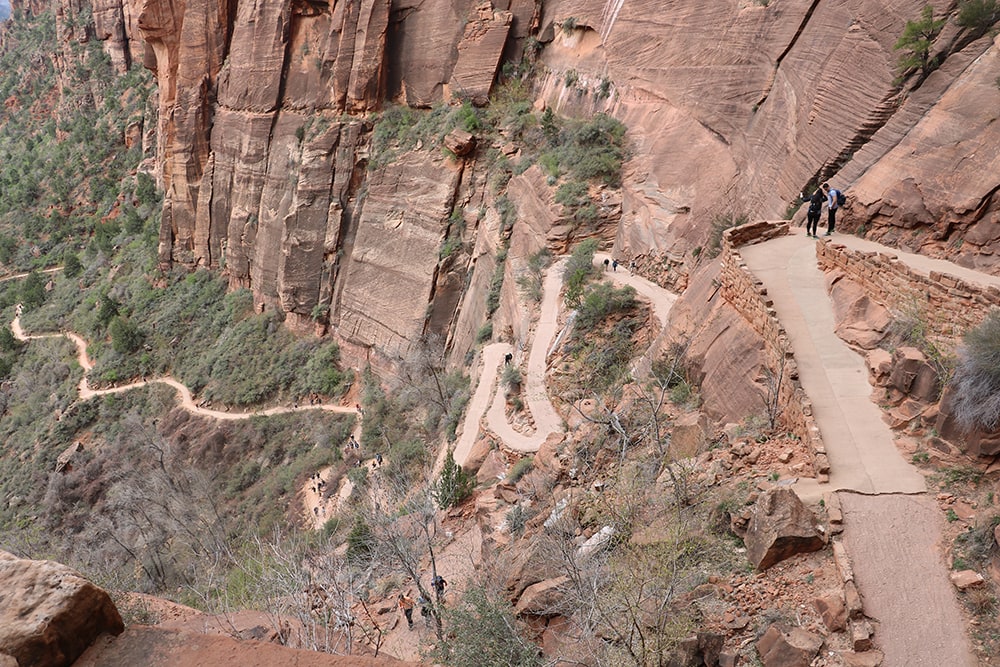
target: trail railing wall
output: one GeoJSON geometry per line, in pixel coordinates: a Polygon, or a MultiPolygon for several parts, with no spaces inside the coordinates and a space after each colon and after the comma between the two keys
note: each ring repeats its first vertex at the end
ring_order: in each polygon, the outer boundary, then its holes
{"type": "Polygon", "coordinates": [[[765,361],[770,375],[768,383],[772,390],[777,389],[776,415],[778,423],[810,445],[813,452],[813,467],[818,478],[824,482],[829,473],[829,464],[821,436],[812,413],[812,406],[799,381],[797,365],[789,340],[763,284],[750,271],[738,250],[741,246],[762,242],[788,233],[788,222],[755,222],[726,230],[723,235],[721,252],[720,293],[750,325],[763,341],[765,361]]]}

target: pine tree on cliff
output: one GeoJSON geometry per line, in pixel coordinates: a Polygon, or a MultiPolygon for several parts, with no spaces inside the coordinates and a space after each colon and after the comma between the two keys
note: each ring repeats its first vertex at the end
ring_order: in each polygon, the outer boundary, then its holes
{"type": "Polygon", "coordinates": [[[932,70],[936,64],[930,57],[930,50],[933,41],[946,23],[945,19],[933,19],[934,7],[928,4],[922,11],[920,20],[907,22],[903,33],[894,46],[895,50],[906,51],[900,58],[897,64],[901,78],[916,67],[920,68],[922,77],[926,77],[932,70]]]}

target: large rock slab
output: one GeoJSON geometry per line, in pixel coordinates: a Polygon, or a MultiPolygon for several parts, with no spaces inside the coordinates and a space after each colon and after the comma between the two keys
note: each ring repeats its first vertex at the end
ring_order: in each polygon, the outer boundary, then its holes
{"type": "Polygon", "coordinates": [[[21,666],[44,667],[62,667],[72,664],[101,633],[120,634],[124,628],[121,617],[107,593],[86,580],[74,570],[55,562],[21,559],[0,550],[0,653],[14,656],[21,666]]]}
{"type": "Polygon", "coordinates": [[[557,606],[565,596],[566,588],[569,578],[565,576],[561,576],[549,580],[538,582],[527,587],[521,594],[515,607],[515,613],[519,614],[542,615],[558,615],[557,606]]]}
{"type": "Polygon", "coordinates": [[[744,539],[749,560],[760,572],[775,564],[797,554],[815,551],[823,548],[825,543],[817,529],[815,517],[790,488],[779,487],[767,491],[760,497],[751,510],[751,516],[744,539]]]}
{"type": "Polygon", "coordinates": [[[758,641],[757,646],[764,667],[809,667],[823,645],[823,638],[801,628],[790,628],[776,624],[770,626],[758,641]]]}
{"type": "Polygon", "coordinates": [[[850,345],[866,350],[874,349],[885,336],[891,321],[891,315],[884,306],[872,300],[860,285],[848,279],[841,272],[828,277],[829,289],[834,311],[835,329],[838,336],[850,345]]]}

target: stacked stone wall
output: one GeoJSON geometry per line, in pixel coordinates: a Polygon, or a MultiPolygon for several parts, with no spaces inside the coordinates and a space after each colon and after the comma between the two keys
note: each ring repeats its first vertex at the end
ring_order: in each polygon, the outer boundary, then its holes
{"type": "Polygon", "coordinates": [[[822,271],[841,270],[853,281],[860,285],[869,297],[895,313],[913,313],[925,320],[933,337],[950,343],[961,337],[965,331],[980,324],[991,307],[1000,307],[1000,289],[994,286],[981,286],[972,284],[957,277],[934,271],[926,275],[920,274],[892,254],[851,250],[840,244],[828,242],[817,244],[817,259],[822,271]]]}
{"type": "Polygon", "coordinates": [[[777,405],[777,422],[811,446],[814,456],[814,468],[818,478],[825,479],[829,471],[829,465],[824,446],[812,412],[812,406],[799,381],[796,361],[789,340],[763,284],[751,273],[738,250],[741,246],[765,241],[788,233],[788,223],[756,222],[729,229],[724,233],[722,241],[720,280],[720,293],[750,325],[764,343],[766,363],[772,378],[768,384],[778,386],[777,405]],[[780,383],[772,379],[780,377],[780,383]]]}

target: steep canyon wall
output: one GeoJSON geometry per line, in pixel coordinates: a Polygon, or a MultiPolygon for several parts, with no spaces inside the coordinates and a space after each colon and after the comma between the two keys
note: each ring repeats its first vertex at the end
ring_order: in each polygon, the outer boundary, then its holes
{"type": "MultiPolygon", "coordinates": [[[[640,271],[674,287],[685,287],[716,225],[792,212],[799,193],[828,178],[852,195],[844,224],[867,228],[874,236],[990,268],[997,239],[998,141],[994,118],[1000,106],[998,47],[988,38],[965,39],[952,20],[934,46],[943,63],[929,78],[897,80],[895,41],[925,3],[917,0],[773,0],[769,1],[529,0],[312,0],[245,2],[238,0],[94,0],[92,32],[120,68],[139,61],[156,73],[159,89],[157,171],[165,191],[159,258],[163,267],[175,263],[223,270],[234,287],[252,288],[258,307],[280,309],[294,327],[330,330],[355,349],[391,357],[405,355],[422,336],[439,333],[461,359],[485,315],[482,292],[496,270],[501,233],[479,159],[496,147],[484,146],[463,160],[418,150],[379,170],[369,169],[376,115],[390,100],[423,109],[457,97],[483,103],[503,62],[537,52],[536,105],[579,116],[605,110],[628,124],[631,147],[620,196],[609,208],[600,233],[623,259],[638,258],[640,271]],[[447,257],[439,249],[460,220],[463,251],[447,257]]],[[[544,243],[562,251],[574,235],[562,229],[543,179],[526,172],[507,187],[523,228],[539,237],[513,243],[514,261],[503,270],[513,279],[520,261],[544,243]],[[528,220],[542,210],[546,221],[528,220]]],[[[505,280],[501,325],[521,331],[513,280],[505,280]]],[[[64,13],[81,14],[80,0],[56,0],[64,13]]],[[[951,17],[956,4],[940,2],[936,14],[951,17]]]]}

